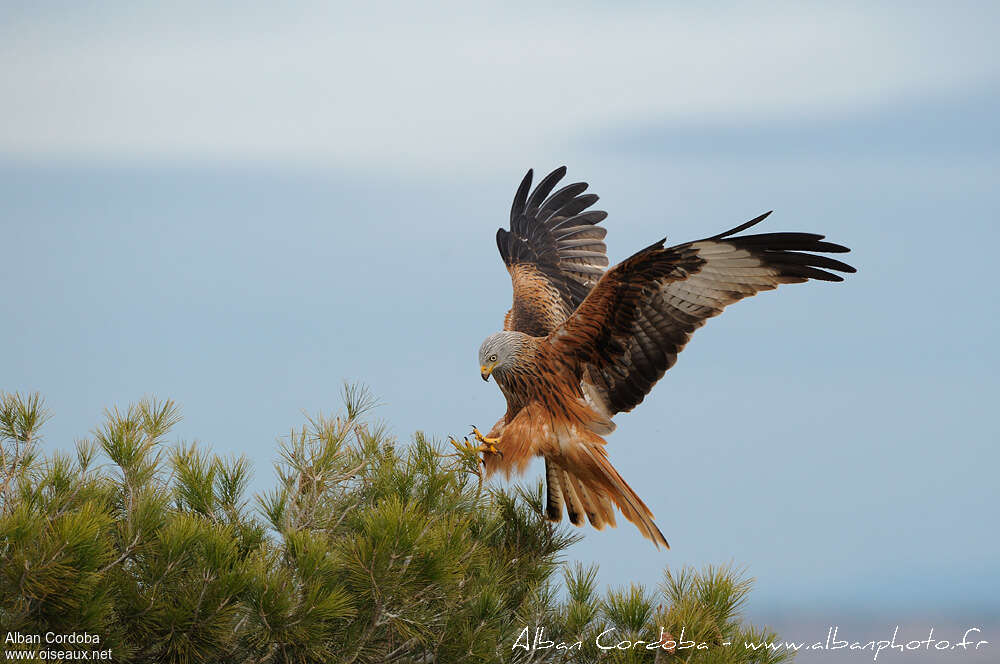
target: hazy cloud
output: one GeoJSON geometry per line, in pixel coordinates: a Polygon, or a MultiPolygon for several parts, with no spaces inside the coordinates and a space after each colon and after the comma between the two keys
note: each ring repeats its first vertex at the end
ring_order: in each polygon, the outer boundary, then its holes
{"type": "Polygon", "coordinates": [[[627,9],[513,7],[506,3],[472,9],[464,4],[421,6],[310,3],[279,7],[250,3],[235,13],[217,4],[184,3],[142,8],[123,3],[100,3],[85,9],[69,5],[60,12],[10,14],[0,40],[0,95],[8,101],[0,112],[0,150],[10,155],[42,154],[108,158],[161,157],[215,159],[275,159],[414,170],[520,166],[534,151],[559,149],[582,135],[618,126],[683,123],[760,125],[809,116],[820,119],[935,95],[964,92],[998,78],[989,19],[956,5],[946,16],[914,7],[778,4],[768,9],[638,6],[627,9]]]}

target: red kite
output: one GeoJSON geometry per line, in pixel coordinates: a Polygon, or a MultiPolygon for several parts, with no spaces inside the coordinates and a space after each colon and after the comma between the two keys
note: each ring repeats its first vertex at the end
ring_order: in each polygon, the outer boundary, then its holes
{"type": "Polygon", "coordinates": [[[670,548],[647,507],[609,461],[602,436],[614,431],[613,415],[634,409],[675,361],[695,330],[730,304],[781,284],[818,280],[843,281],[830,270],[853,273],[851,265],[812,252],[848,252],[847,247],[823,241],[823,236],[809,233],[737,234],[763,221],[770,212],[712,237],[667,248],[661,239],[608,270],[603,211],[588,210],[599,198],[585,193],[587,183],[571,184],[551,193],[567,171],[563,166],[542,179],[531,193],[532,170],[525,175],[513,199],[509,230],[498,229],[497,244],[513,283],[513,303],[504,320],[504,331],[489,336],[478,351],[482,379],[493,377],[507,400],[507,411],[486,436],[474,429],[487,473],[523,473],[532,457],[544,456],[547,490],[546,517],[558,523],[565,504],[571,523],[582,526],[584,515],[596,529],[616,525],[612,503],[655,544],[670,548]]]}

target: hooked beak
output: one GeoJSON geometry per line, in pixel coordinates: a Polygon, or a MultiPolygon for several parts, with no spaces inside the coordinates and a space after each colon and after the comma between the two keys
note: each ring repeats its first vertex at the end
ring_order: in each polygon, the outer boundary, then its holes
{"type": "Polygon", "coordinates": [[[488,381],[489,377],[496,365],[496,363],[488,365],[483,365],[480,367],[481,371],[481,376],[484,381],[488,381]]]}

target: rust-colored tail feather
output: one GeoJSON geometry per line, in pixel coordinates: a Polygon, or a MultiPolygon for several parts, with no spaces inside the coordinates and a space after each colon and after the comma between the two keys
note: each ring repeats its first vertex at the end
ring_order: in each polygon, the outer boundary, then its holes
{"type": "Polygon", "coordinates": [[[546,516],[550,521],[557,522],[561,521],[562,517],[563,494],[561,488],[561,469],[553,462],[547,459],[545,461],[546,485],[547,492],[546,503],[546,516]]]}
{"type": "Polygon", "coordinates": [[[570,475],[567,471],[562,470],[560,475],[560,485],[564,497],[569,518],[574,525],[583,525],[583,515],[585,511],[585,507],[580,497],[578,496],[570,475]]]}
{"type": "Polygon", "coordinates": [[[601,442],[580,441],[575,447],[571,465],[573,472],[563,469],[559,488],[569,510],[571,521],[578,526],[583,521],[579,512],[585,512],[594,528],[601,529],[605,525],[616,526],[611,504],[612,500],[627,519],[635,525],[643,535],[658,547],[670,548],[668,542],[653,520],[653,514],[645,504],[611,464],[603,448],[603,441],[594,435],[601,442]]]}

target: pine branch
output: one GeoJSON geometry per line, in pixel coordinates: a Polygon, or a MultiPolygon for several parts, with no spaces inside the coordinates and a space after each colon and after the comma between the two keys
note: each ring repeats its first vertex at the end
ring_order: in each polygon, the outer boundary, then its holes
{"type": "Polygon", "coordinates": [[[334,417],[314,416],[280,442],[275,488],[255,497],[256,510],[246,508],[250,467],[245,457],[221,459],[200,446],[166,443],[181,414],[173,402],[146,399],[122,409],[110,408],[90,440],[77,443],[75,461],[67,455],[37,456],[40,427],[47,416],[40,396],[0,395],[0,623],[31,633],[83,631],[100,635],[121,662],[335,662],[358,664],[373,662],[689,662],[693,664],[776,664],[784,653],[711,650],[712,655],[660,648],[653,656],[599,652],[593,644],[597,634],[611,626],[630,639],[657,640],[660,630],[711,643],[774,635],[743,623],[741,612],[752,585],[741,571],[726,567],[668,570],[659,589],[635,585],[598,593],[597,568],[563,564],[563,555],[581,535],[544,519],[541,483],[505,489],[484,485],[477,458],[463,459],[418,432],[410,445],[398,445],[384,425],[366,421],[377,402],[365,388],[345,385],[343,414],[334,417]],[[546,638],[588,644],[568,657],[555,649],[523,651],[511,647],[524,626],[545,626],[546,638]],[[108,463],[94,464],[100,453],[108,463]]]}

